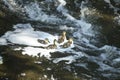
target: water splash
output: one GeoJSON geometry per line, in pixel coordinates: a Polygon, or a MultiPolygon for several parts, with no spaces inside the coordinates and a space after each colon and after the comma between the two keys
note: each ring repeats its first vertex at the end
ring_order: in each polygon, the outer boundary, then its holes
{"type": "Polygon", "coordinates": [[[112,5],[110,0],[103,0],[110,5],[108,6],[113,9],[115,14],[118,14],[119,15],[117,11],[119,11],[120,9],[112,5]]]}
{"type": "Polygon", "coordinates": [[[3,60],[1,56],[0,57],[0,64],[3,64],[3,60]]]}
{"type": "MultiPolygon", "coordinates": [[[[61,52],[70,51],[72,47],[73,49],[74,45],[72,43],[71,47],[63,49],[59,47],[59,46],[63,44],[64,43],[58,44],[57,43],[58,49],[51,49],[49,50],[42,48],[48,46],[49,44],[53,44],[54,39],[56,39],[57,41],[58,37],[57,35],[55,36],[51,34],[41,31],[34,31],[34,30],[31,26],[30,24],[16,24],[18,25],[14,25],[14,29],[16,30],[12,31],[9,31],[5,33],[6,34],[2,36],[1,39],[0,38],[2,44],[0,45],[7,44],[5,45],[10,44],[17,44],[23,46],[21,45],[25,46],[29,46],[28,47],[20,48],[15,48],[15,50],[23,50],[22,54],[23,53],[24,54],[28,54],[34,56],[39,56],[38,54],[40,53],[40,56],[45,56],[45,57],[49,59],[50,57],[50,53],[56,52],[57,51],[61,52]],[[50,43],[45,45],[38,42],[37,40],[40,39],[46,39],[44,38],[48,38],[50,42],[50,43]]],[[[67,40],[66,40],[63,42],[67,42],[67,40]]]]}
{"type": "Polygon", "coordinates": [[[7,5],[8,6],[10,10],[15,12],[19,11],[23,12],[22,4],[18,4],[17,1],[19,0],[15,1],[17,0],[3,0],[6,6],[7,5]]]}
{"type": "MultiPolygon", "coordinates": [[[[67,3],[65,0],[59,0],[57,4],[55,5],[57,6],[56,9],[60,14],[61,12],[63,17],[64,15],[64,19],[60,18],[56,15],[55,14],[49,15],[41,8],[37,2],[33,2],[24,6],[24,10],[28,17],[28,19],[35,21],[41,21],[46,23],[55,24],[59,23],[60,24],[59,26],[61,30],[66,30],[73,34],[73,36],[75,39],[74,44],[69,48],[65,49],[57,48],[59,49],[48,50],[40,48],[39,46],[46,46],[48,45],[43,45],[39,43],[38,43],[37,39],[40,39],[49,38],[51,43],[53,42],[53,40],[58,38],[58,36],[54,36],[53,34],[49,34],[48,32],[39,31],[35,31],[31,24],[18,24],[14,25],[14,29],[15,30],[6,32],[0,39],[0,45],[18,44],[18,45],[22,46],[24,45],[27,47],[23,47],[15,48],[15,50],[23,50],[22,54],[27,54],[33,56],[44,56],[50,60],[53,60],[53,63],[58,63],[62,61],[65,61],[66,64],[73,64],[76,62],[77,64],[77,60],[82,58],[84,57],[89,61],[93,62],[98,65],[98,67],[95,71],[102,72],[104,73],[102,75],[104,76],[108,76],[108,77],[115,72],[116,72],[119,74],[120,74],[119,65],[118,66],[120,59],[120,51],[117,47],[111,46],[106,45],[100,48],[99,48],[91,43],[91,40],[88,38],[92,38],[96,37],[96,32],[98,31],[92,30],[93,25],[92,24],[85,21],[86,17],[85,14],[88,14],[93,12],[88,9],[90,8],[85,6],[85,5],[87,2],[82,1],[80,8],[81,16],[80,14],[80,19],[77,19],[72,16],[65,7],[67,3]],[[51,54],[55,52],[58,52],[67,54],[71,53],[73,53],[68,56],[57,58],[51,58],[51,54]],[[110,73],[110,75],[104,72],[105,71],[111,72],[110,73]],[[68,25],[67,25],[68,23],[70,27],[68,29],[68,25]],[[92,55],[95,53],[96,56],[92,55]],[[73,32],[71,32],[75,30],[77,31],[73,32]],[[117,65],[117,69],[116,67],[117,65]],[[63,24],[65,25],[62,25],[63,24]],[[91,53],[93,54],[90,54],[91,53]]],[[[85,69],[89,69],[87,61],[86,63],[80,65],[80,63],[75,65],[80,67],[84,67],[85,69]]],[[[106,2],[110,4],[109,0],[106,2]]]]}
{"type": "Polygon", "coordinates": [[[54,15],[47,15],[44,11],[43,13],[42,8],[40,8],[38,3],[36,2],[34,3],[29,4],[24,7],[26,13],[31,20],[39,20],[43,22],[49,23],[53,23],[56,24],[57,22],[61,22],[61,19],[58,18],[54,15]]]}

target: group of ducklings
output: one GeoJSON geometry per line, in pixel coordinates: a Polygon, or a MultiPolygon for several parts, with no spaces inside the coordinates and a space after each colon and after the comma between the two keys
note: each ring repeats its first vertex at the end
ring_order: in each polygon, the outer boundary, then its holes
{"type": "MultiPolygon", "coordinates": [[[[44,49],[57,49],[57,43],[61,44],[62,43],[66,40],[66,32],[64,30],[61,35],[58,39],[59,40],[54,39],[53,44],[47,45],[49,46],[44,47],[44,49]]],[[[73,39],[71,38],[69,38],[68,41],[61,45],[60,46],[60,47],[65,48],[66,48],[70,47],[73,42],[73,39]]],[[[48,38],[44,39],[46,40],[42,40],[38,39],[38,42],[42,44],[49,44],[50,42],[48,38]]]]}

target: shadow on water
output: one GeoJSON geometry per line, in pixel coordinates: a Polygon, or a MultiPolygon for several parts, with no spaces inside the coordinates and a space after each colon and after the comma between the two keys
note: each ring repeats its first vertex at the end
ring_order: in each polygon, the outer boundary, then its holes
{"type": "Polygon", "coordinates": [[[0,77],[3,77],[4,75],[4,77],[9,79],[10,80],[19,80],[19,77],[22,76],[21,73],[27,72],[25,73],[29,72],[29,77],[30,75],[29,79],[26,78],[26,80],[28,80],[32,79],[36,80],[33,78],[36,78],[37,75],[38,77],[37,73],[41,73],[42,69],[42,67],[38,66],[36,66],[34,62],[34,58],[30,57],[26,55],[22,55],[21,52],[22,51],[16,51],[10,50],[8,47],[4,53],[3,51],[1,55],[3,58],[3,63],[0,68],[4,68],[0,70],[0,72],[4,73],[3,76],[0,77]],[[32,69],[33,71],[34,72],[31,71],[32,69]]]}
{"type": "MultiPolygon", "coordinates": [[[[83,74],[83,76],[79,76],[79,71],[77,76],[76,78],[75,76],[74,69],[72,69],[72,67],[74,68],[74,66],[73,65],[65,64],[66,61],[63,61],[58,64],[54,63],[53,62],[49,60],[44,57],[39,57],[41,58],[35,57],[34,57],[26,55],[22,55],[21,52],[22,51],[15,51],[10,48],[11,47],[6,46],[5,46],[0,47],[1,56],[3,57],[3,63],[4,64],[0,65],[0,79],[7,80],[7,79],[10,80],[48,80],[48,79],[52,80],[51,77],[52,75],[55,79],[60,80],[84,80],[83,74]],[[38,61],[38,63],[35,62],[38,61]],[[23,75],[24,74],[26,75],[23,75]]],[[[88,72],[90,74],[86,69],[82,69],[81,67],[78,68],[84,72],[84,73],[88,72]]],[[[56,53],[52,55],[53,57],[57,55],[55,54],[59,54],[59,53],[56,53]]],[[[61,56],[65,56],[67,55],[62,55],[60,53],[61,56]]]]}
{"type": "Polygon", "coordinates": [[[7,79],[10,80],[37,80],[41,79],[42,80],[46,80],[50,79],[52,74],[55,75],[53,76],[61,79],[57,79],[59,80],[63,80],[60,78],[63,78],[64,80],[68,80],[68,77],[66,77],[67,74],[70,78],[69,79],[69,80],[73,80],[71,79],[75,77],[71,77],[69,75],[73,74],[71,73],[70,73],[67,71],[63,71],[61,72],[62,67],[60,67],[64,65],[59,65],[55,64],[48,60],[44,57],[38,58],[39,57],[34,57],[26,55],[22,55],[21,52],[22,51],[13,51],[10,47],[6,46],[1,46],[3,47],[0,47],[1,56],[3,57],[3,64],[0,65],[0,79],[7,80],[7,79]],[[38,64],[40,63],[35,63],[35,61],[38,61],[42,63],[38,64]],[[51,68],[51,70],[47,70],[47,68],[51,68]],[[44,76],[47,75],[47,77],[44,76]],[[21,75],[24,74],[26,75],[21,75]],[[59,74],[58,72],[59,70],[59,74]]]}
{"type": "MultiPolygon", "coordinates": [[[[114,8],[111,8],[109,4],[104,1],[106,0],[91,0],[87,3],[89,7],[90,8],[94,9],[100,14],[86,15],[86,21],[90,22],[91,23],[96,26],[97,24],[97,28],[99,26],[102,28],[99,28],[99,30],[101,34],[99,37],[101,44],[100,46],[108,45],[117,46],[115,47],[120,47],[120,37],[118,37],[120,34],[120,29],[119,24],[115,21],[115,17],[118,16],[119,12],[119,10],[115,10],[114,8]],[[98,18],[95,18],[96,17],[98,18]]],[[[119,8],[117,5],[116,7],[114,1],[116,0],[110,0],[111,2],[111,6],[112,4],[115,8],[119,8]]]]}

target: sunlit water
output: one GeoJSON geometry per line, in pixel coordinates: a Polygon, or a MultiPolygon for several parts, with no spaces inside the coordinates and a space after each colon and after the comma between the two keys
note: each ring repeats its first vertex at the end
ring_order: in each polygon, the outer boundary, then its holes
{"type": "MultiPolygon", "coordinates": [[[[3,0],[9,7],[10,10],[16,11],[20,11],[20,12],[25,14],[27,18],[27,20],[39,22],[42,22],[46,24],[45,26],[39,26],[39,24],[37,24],[37,26],[30,23],[21,23],[13,25],[13,30],[7,31],[0,39],[0,45],[13,45],[15,44],[20,46],[18,48],[14,48],[14,50],[22,50],[22,54],[26,54],[34,56],[43,56],[50,60],[54,63],[59,64],[59,62],[65,61],[65,64],[73,64],[77,71],[77,68],[81,67],[87,70],[91,70],[91,66],[97,65],[98,67],[93,70],[93,73],[92,71],[90,72],[96,76],[91,77],[92,80],[97,79],[96,75],[94,73],[98,72],[99,76],[106,77],[109,79],[115,80],[111,78],[118,78],[120,75],[120,49],[114,46],[106,45],[99,47],[95,44],[100,43],[98,38],[97,40],[96,37],[100,35],[99,28],[95,30],[93,24],[86,22],[86,15],[94,14],[95,10],[97,13],[97,10],[93,9],[94,10],[90,10],[88,6],[84,5],[88,2],[86,1],[82,1],[79,7],[80,10],[79,10],[81,14],[79,14],[80,18],[78,19],[77,19],[71,15],[69,10],[65,7],[67,3],[65,0],[54,0],[56,1],[51,0],[47,0],[39,2],[35,1],[36,2],[30,2],[22,3],[24,1],[20,0],[22,1],[18,0],[21,2],[19,5],[16,0],[12,0],[6,1],[8,0],[3,0]],[[58,38],[62,31],[65,31],[69,33],[67,33],[67,37],[73,37],[74,39],[73,43],[72,44],[69,48],[63,48],[59,47],[60,45],[61,44],[57,44],[59,48],[49,50],[38,47],[41,46],[43,47],[48,45],[45,45],[41,44],[36,40],[41,39],[49,38],[50,42],[50,44],[52,44],[54,39],[58,39],[58,38]],[[52,58],[51,54],[55,52],[57,52],[64,54],[69,54],[69,56],[61,57],[57,58],[57,57],[52,58]],[[44,27],[50,29],[52,30],[50,31],[43,31],[39,29],[35,29],[39,27],[39,28],[44,27]],[[52,7],[53,8],[55,9],[55,12],[50,12],[52,7]],[[55,26],[46,26],[48,24],[53,25],[57,25],[55,26]],[[54,3],[51,8],[50,4],[51,4],[54,3]],[[84,57],[84,61],[82,60],[84,57]],[[49,4],[46,6],[44,5],[49,4]],[[56,32],[59,31],[61,32],[56,32]],[[89,63],[91,62],[92,64],[89,63]]],[[[114,7],[110,2],[109,0],[103,0],[110,5],[109,6],[109,7],[114,9],[115,14],[117,14],[117,15],[114,19],[118,21],[119,25],[120,23],[119,15],[117,12],[118,8],[114,7]]],[[[79,71],[74,72],[79,74],[79,71]]],[[[51,78],[54,80],[53,75],[51,78]]],[[[88,74],[85,75],[88,76],[88,74]]]]}

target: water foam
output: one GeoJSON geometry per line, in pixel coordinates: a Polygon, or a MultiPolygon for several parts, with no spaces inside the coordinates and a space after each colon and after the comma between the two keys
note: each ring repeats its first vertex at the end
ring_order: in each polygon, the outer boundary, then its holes
{"type": "Polygon", "coordinates": [[[0,40],[0,45],[7,45],[7,43],[6,39],[1,37],[0,40]]]}
{"type": "Polygon", "coordinates": [[[120,25],[120,15],[117,16],[113,19],[118,23],[116,24],[120,25]]]}
{"type": "Polygon", "coordinates": [[[0,64],[3,64],[3,60],[1,56],[0,57],[0,64]]]}
{"type": "MultiPolygon", "coordinates": [[[[13,6],[6,0],[3,0],[5,4],[9,7],[10,10],[14,10],[13,6]]],[[[14,6],[15,4],[16,3],[12,0],[13,1],[10,0],[10,1],[14,6]]]]}
{"type": "Polygon", "coordinates": [[[19,11],[23,11],[22,7],[20,6],[22,5],[17,4],[17,1],[15,0],[3,0],[6,6],[7,5],[11,11],[16,11],[14,12],[19,11]]]}
{"type": "Polygon", "coordinates": [[[45,46],[41,44],[36,40],[41,39],[49,38],[50,42],[52,42],[55,38],[56,40],[57,36],[54,36],[48,33],[47,33],[40,31],[34,31],[34,30],[31,26],[30,24],[16,24],[18,25],[14,25],[14,29],[16,30],[12,31],[9,31],[4,34],[6,35],[3,35],[1,41],[3,38],[3,42],[1,43],[5,44],[6,42],[6,40],[12,43],[16,44],[20,44],[32,46],[45,46]]]}
{"type": "Polygon", "coordinates": [[[60,27],[59,25],[60,30],[67,30],[65,31],[69,30],[71,31],[76,30],[72,27],[67,27],[67,25],[61,25],[60,27]]]}
{"type": "MultiPolygon", "coordinates": [[[[24,46],[28,46],[28,47],[20,48],[22,47],[17,48],[14,49],[17,50],[23,50],[23,52],[21,53],[26,54],[33,56],[44,56],[49,59],[51,55],[49,54],[55,52],[57,51],[60,52],[70,51],[72,47],[73,48],[74,46],[74,44],[70,45],[72,46],[68,48],[64,48],[66,49],[60,47],[60,45],[64,44],[63,43],[59,44],[57,44],[58,48],[56,49],[49,49],[49,50],[42,48],[48,46],[49,44],[53,44],[54,39],[56,39],[57,41],[58,37],[57,35],[55,36],[51,34],[41,31],[34,31],[34,30],[30,24],[16,24],[18,25],[14,25],[14,29],[16,30],[12,31],[9,31],[4,34],[6,35],[3,35],[0,39],[1,43],[0,45],[7,44],[11,44],[9,43],[14,44],[18,44],[22,46],[23,47],[24,46]],[[47,38],[49,39],[50,43],[46,45],[42,44],[37,41],[39,39],[44,39],[47,38]],[[39,54],[41,55],[38,55],[39,54]]],[[[69,41],[67,40],[63,41],[65,42],[69,41]]]]}
{"type": "Polygon", "coordinates": [[[42,8],[40,8],[38,3],[36,1],[35,3],[31,3],[25,6],[24,5],[24,9],[26,13],[31,20],[39,20],[43,22],[52,23],[56,24],[54,23],[58,22],[61,22],[61,19],[58,18],[54,15],[47,15],[44,11],[43,13],[42,8]]]}
{"type": "Polygon", "coordinates": [[[110,0],[103,0],[110,5],[108,6],[113,9],[115,14],[119,14],[118,15],[120,14],[116,11],[119,11],[120,9],[112,5],[110,0]]]}
{"type": "MultiPolygon", "coordinates": [[[[69,51],[67,52],[71,51],[71,47],[70,49],[62,49],[60,48],[56,50],[47,50],[47,51],[44,49],[33,47],[34,46],[38,46],[36,47],[42,46],[46,46],[48,45],[43,45],[39,43],[38,43],[37,39],[45,39],[46,37],[50,39],[51,43],[54,43],[52,42],[55,38],[56,40],[58,36],[51,35],[51,34],[40,31],[34,31],[30,24],[18,24],[14,26],[15,31],[9,31],[3,36],[2,37],[1,41],[5,44],[6,44],[8,40],[11,43],[23,45],[26,45],[30,47],[25,47],[21,50],[23,50],[23,54],[27,54],[35,56],[38,56],[38,53],[40,53],[40,56],[46,56],[48,59],[51,55],[48,53],[52,52],[52,53],[57,51],[62,52],[69,51]]],[[[84,42],[84,44],[88,46],[93,48],[94,49],[98,49],[97,47],[91,44],[90,43],[86,36],[86,35],[90,37],[94,37],[94,32],[95,31],[91,30],[92,24],[88,23],[84,20],[85,16],[84,14],[90,12],[88,8],[84,6],[85,2],[82,2],[81,7],[80,5],[81,10],[80,10],[82,14],[81,15],[81,19],[79,20],[76,19],[67,12],[67,8],[66,10],[64,7],[66,4],[67,3],[63,0],[59,0],[59,4],[60,3],[57,8],[58,11],[62,12],[62,13],[66,18],[67,22],[72,21],[74,24],[75,22],[78,29],[79,27],[78,31],[74,32],[73,35],[73,36],[78,38],[79,41],[84,42]]],[[[25,11],[28,15],[30,19],[35,20],[41,20],[43,22],[53,23],[54,22],[60,21],[62,20],[53,15],[47,15],[44,11],[43,13],[42,8],[40,8],[38,3],[36,1],[35,3],[31,3],[24,6],[25,11]]],[[[76,59],[76,55],[81,54],[84,54],[80,52],[78,53],[75,50],[74,52],[75,56],[70,56],[59,59],[58,58],[53,61],[56,63],[57,63],[63,60],[67,60],[69,64],[70,63],[74,62],[77,58],[76,59]],[[75,54],[76,52],[77,54],[75,54]]],[[[67,26],[61,26],[63,27],[59,29],[61,29],[68,30],[67,26]]],[[[21,48],[20,49],[16,49],[16,50],[20,50],[21,48]]],[[[80,56],[82,55],[78,55],[80,56]]]]}
{"type": "Polygon", "coordinates": [[[60,58],[56,58],[52,61],[55,63],[56,63],[63,61],[67,61],[64,63],[69,64],[70,64],[76,61],[76,59],[79,59],[86,56],[87,55],[81,52],[78,52],[74,51],[73,53],[75,54],[70,56],[60,58]]]}

